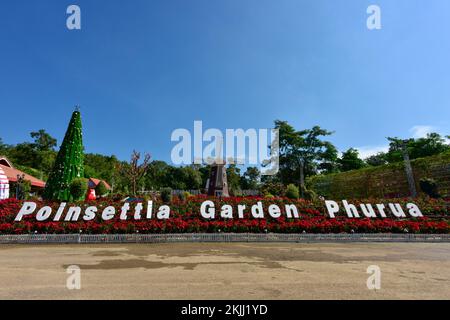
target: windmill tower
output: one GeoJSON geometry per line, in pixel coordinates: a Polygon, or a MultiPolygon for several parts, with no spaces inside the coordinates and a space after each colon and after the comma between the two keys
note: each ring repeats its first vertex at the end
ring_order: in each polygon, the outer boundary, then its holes
{"type": "Polygon", "coordinates": [[[211,169],[210,176],[207,183],[207,193],[209,196],[224,197],[229,197],[229,193],[225,163],[219,163],[215,162],[215,163],[211,165],[211,169]]]}

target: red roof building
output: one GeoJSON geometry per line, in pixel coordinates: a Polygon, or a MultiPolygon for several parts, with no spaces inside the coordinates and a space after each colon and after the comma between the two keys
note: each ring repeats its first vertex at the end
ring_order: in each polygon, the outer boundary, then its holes
{"type": "Polygon", "coordinates": [[[24,179],[30,181],[32,187],[36,188],[41,189],[45,187],[45,182],[41,180],[23,172],[13,167],[12,163],[5,157],[4,156],[0,156],[0,167],[3,171],[10,183],[16,182],[17,180],[17,176],[24,176],[24,179]]]}
{"type": "Polygon", "coordinates": [[[88,185],[90,189],[95,189],[98,185],[99,183],[103,182],[107,190],[111,191],[112,189],[111,187],[106,181],[94,178],[89,178],[88,185]]]}

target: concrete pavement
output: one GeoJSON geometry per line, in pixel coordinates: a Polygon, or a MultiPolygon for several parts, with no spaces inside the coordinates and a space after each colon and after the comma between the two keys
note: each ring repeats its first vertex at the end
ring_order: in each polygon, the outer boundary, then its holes
{"type": "Polygon", "coordinates": [[[450,299],[450,243],[427,244],[419,243],[342,243],[338,244],[254,243],[170,243],[164,244],[84,245],[0,245],[0,299],[7,299],[314,299],[450,299]],[[369,276],[366,272],[369,265],[378,265],[381,270],[381,290],[368,290],[366,283],[369,276]],[[65,283],[70,275],[66,271],[70,265],[80,266],[81,274],[81,290],[68,290],[65,283]]]}

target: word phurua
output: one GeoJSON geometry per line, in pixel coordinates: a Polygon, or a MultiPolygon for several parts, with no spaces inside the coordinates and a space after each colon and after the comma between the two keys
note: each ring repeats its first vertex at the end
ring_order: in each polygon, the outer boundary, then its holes
{"type": "MultiPolygon", "coordinates": [[[[77,206],[67,206],[67,203],[61,203],[55,213],[50,206],[44,206],[38,210],[36,202],[24,202],[22,207],[16,216],[15,221],[20,221],[26,216],[34,214],[37,221],[71,221],[75,222],[80,220],[89,221],[94,220],[99,213],[101,218],[104,222],[115,218],[117,213],[119,213],[119,220],[125,220],[132,219],[136,220],[147,219],[154,219],[164,220],[170,218],[170,207],[166,205],[162,205],[155,211],[153,207],[153,201],[148,201],[145,209],[143,203],[135,203],[133,210],[130,203],[124,203],[120,209],[116,211],[115,206],[108,206],[102,209],[95,206],[91,206],[84,208],[77,206]]],[[[286,218],[301,219],[297,205],[292,204],[285,204],[283,208],[276,204],[270,204],[265,208],[261,200],[250,206],[239,204],[235,206],[225,204],[218,208],[212,200],[205,200],[200,207],[200,216],[205,219],[233,219],[236,217],[240,219],[248,218],[249,213],[253,219],[264,219],[269,217],[275,219],[279,219],[283,214],[286,218]]],[[[344,214],[349,218],[385,218],[389,215],[399,218],[406,218],[408,215],[414,218],[423,216],[418,206],[413,203],[407,203],[404,209],[399,203],[379,204],[360,204],[358,209],[356,205],[348,203],[345,199],[342,202],[343,208],[341,208],[337,202],[329,200],[325,200],[325,205],[329,218],[334,218],[339,214],[344,214]]]]}

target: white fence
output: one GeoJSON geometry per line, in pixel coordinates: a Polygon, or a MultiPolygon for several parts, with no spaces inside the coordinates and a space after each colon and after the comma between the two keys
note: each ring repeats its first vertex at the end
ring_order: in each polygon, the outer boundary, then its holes
{"type": "Polygon", "coordinates": [[[189,242],[291,242],[295,243],[322,242],[450,242],[450,234],[282,234],[270,233],[266,234],[244,233],[187,233],[185,234],[112,234],[104,235],[70,234],[65,235],[57,234],[39,234],[17,235],[0,235],[0,244],[61,244],[78,243],[82,244],[95,243],[158,243],[189,242]]]}

